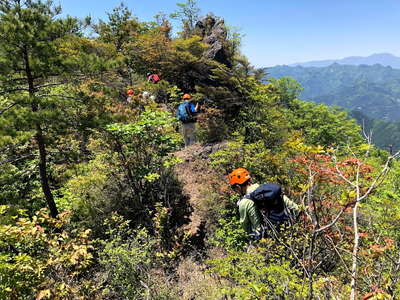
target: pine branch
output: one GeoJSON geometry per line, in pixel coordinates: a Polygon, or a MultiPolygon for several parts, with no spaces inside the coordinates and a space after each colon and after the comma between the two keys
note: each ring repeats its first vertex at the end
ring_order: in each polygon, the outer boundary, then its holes
{"type": "Polygon", "coordinates": [[[0,96],[3,95],[12,93],[16,92],[23,91],[29,92],[29,89],[23,88],[14,88],[16,89],[12,89],[0,91],[0,96]]]}
{"type": "Polygon", "coordinates": [[[0,115],[1,115],[13,107],[19,103],[17,102],[14,103],[10,105],[6,108],[0,111],[0,115]]]}
{"type": "Polygon", "coordinates": [[[68,99],[80,101],[82,100],[80,98],[68,96],[60,94],[42,94],[35,96],[39,98],[56,97],[68,99]]]}
{"type": "Polygon", "coordinates": [[[57,83],[52,83],[40,85],[35,87],[36,90],[48,87],[57,86],[59,86],[65,84],[65,82],[61,82],[57,83]]]}
{"type": "Polygon", "coordinates": [[[37,156],[33,154],[29,154],[18,158],[11,159],[0,162],[0,166],[10,163],[12,163],[28,158],[34,157],[37,156]]]}

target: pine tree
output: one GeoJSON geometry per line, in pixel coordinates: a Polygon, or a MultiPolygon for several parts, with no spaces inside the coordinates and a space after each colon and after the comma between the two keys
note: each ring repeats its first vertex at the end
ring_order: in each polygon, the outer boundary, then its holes
{"type": "Polygon", "coordinates": [[[80,29],[79,24],[75,18],[57,18],[61,11],[60,7],[54,6],[51,1],[41,2],[43,1],[0,0],[0,96],[5,104],[0,106],[0,129],[8,132],[8,136],[17,139],[18,135],[30,133],[39,154],[39,161],[38,165],[41,185],[42,190],[52,217],[56,217],[58,213],[50,185],[47,167],[47,154],[46,150],[48,141],[46,131],[51,123],[51,117],[54,113],[54,98],[61,95],[51,95],[50,90],[56,86],[64,84],[62,77],[71,71],[70,66],[60,50],[60,44],[69,37],[78,34],[80,29]]]}

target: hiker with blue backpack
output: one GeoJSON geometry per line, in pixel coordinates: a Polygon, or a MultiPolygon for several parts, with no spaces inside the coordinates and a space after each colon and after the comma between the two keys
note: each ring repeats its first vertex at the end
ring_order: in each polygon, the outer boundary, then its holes
{"type": "Polygon", "coordinates": [[[261,184],[252,184],[249,171],[243,168],[239,168],[234,170],[228,175],[229,183],[233,190],[240,194],[241,198],[237,204],[239,209],[240,221],[242,227],[252,239],[258,240],[267,236],[272,236],[277,233],[278,228],[284,224],[290,224],[295,218],[295,214],[299,211],[299,207],[286,196],[283,194],[280,186],[272,183],[261,184]]]}
{"type": "Polygon", "coordinates": [[[182,132],[185,144],[185,147],[192,145],[196,142],[196,137],[195,126],[196,120],[195,116],[199,111],[199,104],[197,103],[196,105],[191,102],[191,98],[192,98],[190,94],[186,93],[183,97],[184,102],[179,105],[177,111],[177,118],[181,121],[182,125],[182,132]]]}

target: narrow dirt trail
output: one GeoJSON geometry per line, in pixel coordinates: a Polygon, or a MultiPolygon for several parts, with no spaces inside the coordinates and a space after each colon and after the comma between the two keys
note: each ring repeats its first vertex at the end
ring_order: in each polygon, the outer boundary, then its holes
{"type": "Polygon", "coordinates": [[[205,145],[195,144],[189,147],[182,149],[174,154],[183,161],[175,167],[175,173],[178,179],[182,184],[184,197],[187,197],[189,204],[193,209],[191,214],[189,223],[183,227],[184,231],[192,236],[199,236],[207,221],[207,194],[213,193],[218,188],[225,184],[224,179],[211,168],[208,164],[210,159],[209,155],[224,148],[227,142],[215,143],[217,144],[205,145]]]}

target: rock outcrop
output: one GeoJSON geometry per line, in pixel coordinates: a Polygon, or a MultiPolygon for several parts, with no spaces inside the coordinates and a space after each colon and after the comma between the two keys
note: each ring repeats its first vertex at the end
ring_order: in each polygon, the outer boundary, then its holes
{"type": "Polygon", "coordinates": [[[227,48],[227,30],[223,19],[218,19],[214,16],[208,15],[201,20],[196,23],[195,29],[195,33],[203,38],[203,42],[210,46],[204,54],[204,58],[212,59],[216,61],[226,65],[229,67],[231,66],[228,56],[227,48]]]}
{"type": "Polygon", "coordinates": [[[199,36],[206,45],[210,46],[203,52],[203,60],[193,63],[190,66],[179,78],[174,78],[173,82],[181,89],[190,92],[195,91],[197,85],[216,87],[220,86],[222,84],[212,76],[212,70],[215,66],[209,63],[209,59],[225,65],[229,68],[232,66],[230,53],[228,49],[229,45],[227,30],[223,19],[222,19],[209,15],[197,22],[193,31],[192,34],[199,36]]]}

